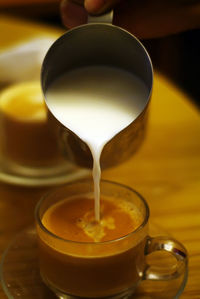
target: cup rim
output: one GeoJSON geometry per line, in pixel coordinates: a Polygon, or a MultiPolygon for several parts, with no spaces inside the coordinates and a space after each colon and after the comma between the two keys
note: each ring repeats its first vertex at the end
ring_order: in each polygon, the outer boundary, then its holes
{"type": "Polygon", "coordinates": [[[82,242],[65,239],[59,236],[58,236],[47,229],[43,224],[40,218],[39,212],[42,204],[45,199],[52,193],[56,194],[56,192],[65,187],[71,185],[78,183],[82,183],[90,181],[92,182],[92,179],[85,178],[80,180],[69,182],[63,186],[62,186],[50,191],[43,196],[42,197],[37,204],[35,208],[35,219],[41,230],[55,239],[59,240],[63,242],[68,243],[79,245],[90,245],[94,246],[110,244],[120,241],[121,241],[133,235],[134,235],[144,228],[145,226],[148,222],[150,212],[149,211],[149,207],[146,201],[141,194],[132,188],[124,184],[108,180],[101,179],[101,183],[105,183],[113,185],[116,185],[128,190],[135,194],[141,201],[143,203],[145,210],[146,214],[145,212],[144,218],[141,224],[133,231],[125,235],[115,239],[106,241],[94,242],[82,242]]]}

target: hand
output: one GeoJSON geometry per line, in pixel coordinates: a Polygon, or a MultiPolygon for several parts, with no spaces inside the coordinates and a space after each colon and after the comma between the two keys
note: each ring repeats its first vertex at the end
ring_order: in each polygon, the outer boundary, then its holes
{"type": "Polygon", "coordinates": [[[83,24],[87,22],[87,17],[88,13],[95,14],[100,14],[111,8],[114,8],[114,18],[113,23],[131,32],[139,38],[151,38],[164,36],[200,27],[200,0],[124,0],[85,0],[84,4],[81,0],[63,0],[61,4],[61,14],[63,22],[67,28],[71,28],[83,24]]]}

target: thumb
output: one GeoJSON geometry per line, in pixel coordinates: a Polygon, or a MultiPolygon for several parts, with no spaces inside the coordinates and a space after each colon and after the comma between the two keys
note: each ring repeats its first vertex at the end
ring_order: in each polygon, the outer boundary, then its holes
{"type": "Polygon", "coordinates": [[[110,9],[117,3],[120,1],[118,0],[85,0],[84,3],[85,9],[91,14],[101,14],[110,9]]]}

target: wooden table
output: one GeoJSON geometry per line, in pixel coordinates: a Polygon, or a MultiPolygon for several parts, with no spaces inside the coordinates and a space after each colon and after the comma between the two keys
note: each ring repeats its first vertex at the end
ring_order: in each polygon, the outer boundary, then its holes
{"type": "MultiPolygon", "coordinates": [[[[185,289],[181,297],[183,299],[200,298],[200,117],[196,107],[191,102],[189,98],[179,90],[170,82],[160,74],[156,72],[152,100],[150,110],[150,114],[148,132],[146,139],[139,151],[128,161],[121,165],[111,169],[105,170],[102,175],[104,178],[127,184],[137,190],[145,197],[149,204],[151,212],[151,219],[158,225],[167,231],[185,245],[189,254],[189,278],[185,289]]],[[[8,185],[4,183],[0,183],[0,253],[2,254],[8,243],[16,233],[33,222],[33,210],[36,203],[40,197],[48,188],[26,188],[8,185]]],[[[0,17],[0,28],[4,27],[5,34],[0,36],[1,44],[5,47],[12,42],[13,36],[19,39],[24,39],[31,35],[45,34],[59,34],[56,30],[27,23],[25,27],[23,22],[0,17]],[[12,36],[9,36],[9,32],[12,32],[12,36]]],[[[0,299],[6,298],[1,288],[0,290],[0,299]]]]}

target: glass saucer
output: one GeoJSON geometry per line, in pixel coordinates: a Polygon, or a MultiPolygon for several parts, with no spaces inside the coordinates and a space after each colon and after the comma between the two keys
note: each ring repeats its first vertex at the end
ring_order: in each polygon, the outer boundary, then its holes
{"type": "Polygon", "coordinates": [[[16,185],[20,185],[32,187],[49,186],[61,184],[69,182],[78,179],[82,178],[90,174],[90,170],[84,168],[80,168],[66,162],[56,167],[42,168],[33,168],[25,167],[17,165],[6,165],[0,156],[0,181],[16,185]]]}
{"type": "MultiPolygon", "coordinates": [[[[23,231],[17,235],[5,252],[2,258],[0,272],[1,283],[5,292],[9,299],[56,299],[56,297],[45,285],[40,278],[38,265],[37,242],[36,232],[34,228],[30,228],[23,231]]],[[[179,297],[183,291],[187,281],[187,276],[188,270],[186,269],[185,273],[178,278],[168,281],[142,281],[133,296],[134,299],[166,299],[179,298],[179,297]]],[[[150,236],[161,235],[169,235],[154,224],[150,224],[150,236]]]]}

